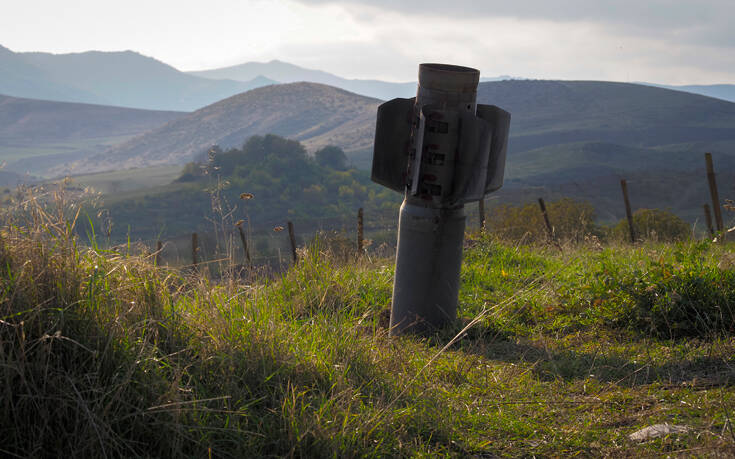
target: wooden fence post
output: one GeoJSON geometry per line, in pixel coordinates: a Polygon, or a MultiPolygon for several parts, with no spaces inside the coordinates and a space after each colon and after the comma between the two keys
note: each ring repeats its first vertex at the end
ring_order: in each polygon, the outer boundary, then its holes
{"type": "Polygon", "coordinates": [[[158,239],[156,247],[156,251],[154,259],[154,265],[156,266],[160,266],[160,257],[162,250],[162,242],[158,239]]]}
{"type": "Polygon", "coordinates": [[[713,225],[712,218],[709,205],[708,204],[704,204],[704,210],[707,227],[712,237],[713,236],[715,235],[715,231],[713,225]]]}
{"type": "Polygon", "coordinates": [[[711,153],[705,153],[706,166],[707,170],[707,176],[714,214],[716,226],[716,230],[719,232],[724,230],[723,218],[722,216],[719,195],[716,183],[715,175],[711,153]]]}
{"type": "Polygon", "coordinates": [[[364,231],[363,208],[359,208],[357,218],[357,245],[358,255],[362,255],[364,248],[364,231]]]}
{"type": "Polygon", "coordinates": [[[550,222],[545,204],[543,198],[538,198],[538,200],[541,212],[544,219],[545,224],[548,236],[551,241],[555,240],[553,228],[550,222]]]}
{"type": "Polygon", "coordinates": [[[481,230],[485,230],[486,224],[485,211],[485,207],[484,196],[478,203],[479,216],[480,226],[481,230]]]}
{"type": "Polygon", "coordinates": [[[244,252],[245,259],[248,265],[252,264],[251,263],[251,260],[248,246],[245,234],[243,230],[241,225],[237,226],[239,233],[244,252]]]}
{"type": "Polygon", "coordinates": [[[293,260],[294,264],[296,264],[298,260],[297,256],[295,236],[293,223],[289,220],[287,223],[292,253],[293,260]]]}
{"type": "Polygon", "coordinates": [[[198,262],[198,237],[197,233],[192,233],[192,258],[193,266],[197,268],[198,262]]]}
{"type": "Polygon", "coordinates": [[[625,179],[621,179],[620,183],[624,199],[625,206],[626,210],[626,215],[628,222],[631,242],[635,243],[636,239],[634,227],[633,220],[628,193],[627,187],[627,183],[625,179]]]}

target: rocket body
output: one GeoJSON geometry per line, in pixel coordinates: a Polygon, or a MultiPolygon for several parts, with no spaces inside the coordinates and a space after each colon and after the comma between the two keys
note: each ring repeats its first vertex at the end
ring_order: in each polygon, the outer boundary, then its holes
{"type": "Polygon", "coordinates": [[[412,99],[395,99],[380,106],[378,110],[372,180],[405,194],[400,210],[395,275],[390,324],[392,334],[429,331],[440,328],[456,319],[465,222],[464,203],[481,199],[489,192],[502,186],[510,114],[494,106],[476,105],[479,71],[470,68],[439,64],[421,64],[419,68],[419,83],[416,97],[412,99]]]}

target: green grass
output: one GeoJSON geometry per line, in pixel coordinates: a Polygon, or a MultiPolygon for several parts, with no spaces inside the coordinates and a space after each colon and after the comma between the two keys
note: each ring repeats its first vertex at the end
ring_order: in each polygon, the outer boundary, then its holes
{"type": "Polygon", "coordinates": [[[61,201],[13,217],[2,231],[0,290],[0,391],[0,453],[17,455],[250,457],[255,456],[357,457],[414,456],[590,456],[727,455],[735,445],[731,418],[735,413],[733,321],[717,319],[735,308],[731,247],[698,243],[558,249],[519,247],[484,236],[468,237],[460,297],[460,315],[464,322],[477,319],[448,349],[442,349],[463,328],[460,324],[428,337],[388,337],[385,323],[391,295],[393,260],[339,255],[323,240],[304,250],[299,265],[280,276],[220,280],[154,267],[149,257],[85,247],[75,241],[69,228],[74,218],[61,201]],[[691,433],[635,443],[626,436],[644,426],[663,422],[691,426],[691,433]],[[691,307],[710,320],[689,322],[691,307]]]}

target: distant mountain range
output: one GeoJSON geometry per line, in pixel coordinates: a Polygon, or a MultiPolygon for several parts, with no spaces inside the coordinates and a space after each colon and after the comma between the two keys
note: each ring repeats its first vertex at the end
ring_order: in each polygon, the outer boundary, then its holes
{"type": "Polygon", "coordinates": [[[154,59],[131,51],[117,52],[103,52],[93,51],[69,54],[31,53],[15,53],[0,45],[0,93],[11,96],[58,101],[76,102],[158,110],[191,111],[225,98],[263,85],[276,83],[264,78],[255,78],[251,81],[215,80],[190,75],[154,59]]]}
{"type": "MultiPolygon", "coordinates": [[[[0,45],[0,94],[19,97],[109,105],[160,110],[192,111],[228,97],[255,88],[278,83],[309,82],[325,84],[370,97],[386,100],[397,97],[412,97],[416,91],[416,82],[400,83],[366,79],[348,79],[320,70],[308,69],[277,60],[266,62],[249,62],[229,67],[191,72],[182,72],[157,60],[131,51],[117,52],[104,52],[94,51],[67,54],[33,53],[16,53],[0,45]]],[[[713,85],[666,86],[649,83],[642,83],[735,101],[735,85],[725,84],[713,85]]],[[[480,81],[495,81],[512,79],[506,76],[484,78],[480,81]]]]}
{"type": "MultiPolygon", "coordinates": [[[[187,74],[153,59],[131,52],[108,53],[92,52],[75,54],[15,53],[0,46],[0,92],[16,97],[0,97],[0,159],[8,164],[5,171],[47,175],[147,166],[154,164],[181,164],[200,156],[216,143],[224,148],[240,145],[250,135],[272,133],[302,141],[311,150],[330,143],[343,147],[354,165],[367,170],[370,164],[376,108],[382,99],[415,94],[415,83],[393,83],[370,80],[352,80],[278,61],[248,64],[187,74]],[[131,106],[178,108],[192,113],[151,111],[24,99],[19,96],[131,106]]],[[[636,190],[635,179],[646,188],[652,203],[668,202],[692,216],[701,208],[703,179],[699,178],[703,152],[712,151],[717,165],[723,198],[735,195],[735,104],[721,99],[735,99],[735,85],[683,86],[671,90],[658,85],[581,81],[515,80],[483,81],[478,88],[478,102],[499,105],[513,114],[505,188],[497,196],[511,197],[519,190],[536,190],[546,196],[571,195],[616,198],[619,177],[631,178],[631,194],[636,190]],[[706,97],[681,90],[703,93],[706,97]]],[[[613,201],[597,200],[598,209],[614,208],[613,201]]]]}
{"type": "Polygon", "coordinates": [[[319,83],[336,87],[358,94],[385,100],[400,97],[412,97],[416,92],[416,82],[395,83],[377,80],[357,79],[347,79],[319,70],[306,69],[292,64],[276,60],[265,63],[257,62],[250,62],[234,66],[204,71],[188,72],[192,75],[218,80],[225,79],[240,81],[250,81],[260,76],[283,83],[304,82],[310,82],[319,83]]]}

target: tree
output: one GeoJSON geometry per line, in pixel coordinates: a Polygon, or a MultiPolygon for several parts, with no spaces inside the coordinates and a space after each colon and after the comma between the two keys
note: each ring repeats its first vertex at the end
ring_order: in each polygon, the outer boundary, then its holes
{"type": "Polygon", "coordinates": [[[347,161],[347,157],[343,150],[336,146],[329,145],[315,152],[315,159],[319,165],[333,169],[342,171],[348,169],[347,161]]]}

